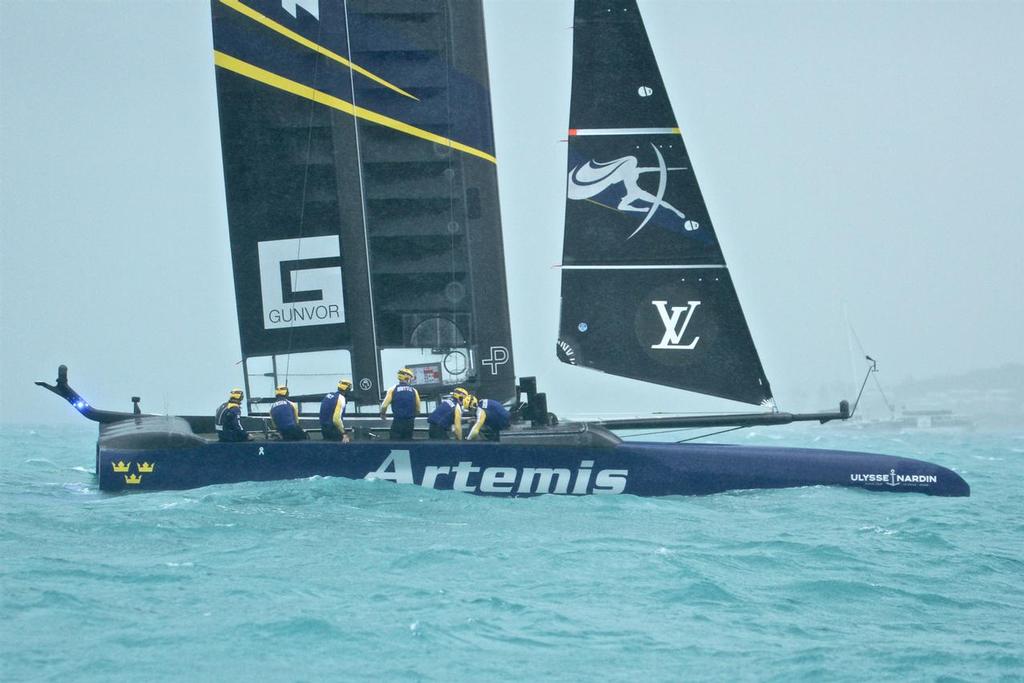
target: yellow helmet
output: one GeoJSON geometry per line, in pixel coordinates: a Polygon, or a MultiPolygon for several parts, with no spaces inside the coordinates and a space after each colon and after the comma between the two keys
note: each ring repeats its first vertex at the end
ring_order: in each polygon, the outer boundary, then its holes
{"type": "Polygon", "coordinates": [[[345,379],[340,379],[337,385],[338,390],[341,392],[345,392],[349,390],[352,386],[352,381],[345,379]]]}
{"type": "Polygon", "coordinates": [[[235,388],[230,391],[229,398],[234,401],[238,402],[244,397],[243,390],[238,388],[235,388]]]}
{"type": "Polygon", "coordinates": [[[463,409],[468,410],[476,408],[478,404],[478,399],[474,396],[467,394],[462,399],[463,409]]]}
{"type": "Polygon", "coordinates": [[[289,393],[288,387],[284,385],[281,385],[276,388],[275,395],[281,397],[288,397],[289,393]]]}
{"type": "Polygon", "coordinates": [[[415,376],[412,370],[406,367],[404,367],[397,372],[397,378],[401,381],[411,381],[415,376]]]}
{"type": "Polygon", "coordinates": [[[460,401],[462,401],[464,397],[468,396],[470,392],[463,387],[456,387],[451,394],[453,399],[460,401]]]}

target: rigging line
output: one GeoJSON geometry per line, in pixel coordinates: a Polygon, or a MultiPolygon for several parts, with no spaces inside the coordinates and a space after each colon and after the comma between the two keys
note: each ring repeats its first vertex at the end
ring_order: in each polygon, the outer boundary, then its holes
{"type": "Polygon", "coordinates": [[[878,374],[874,374],[874,379],[876,386],[883,399],[884,403],[891,414],[895,414],[895,405],[891,402],[889,400],[878,378],[878,374]]]}
{"type": "MultiPolygon", "coordinates": [[[[304,373],[298,372],[293,376],[300,377],[333,377],[336,373],[331,372],[329,373],[304,373]]],[[[271,377],[273,373],[263,373],[263,377],[271,377]]]]}
{"type": "MultiPolygon", "coordinates": [[[[449,149],[446,150],[448,162],[447,169],[449,176],[449,214],[450,222],[449,226],[450,248],[449,254],[450,270],[450,280],[452,287],[447,296],[451,320],[456,330],[456,304],[455,295],[458,290],[454,287],[456,272],[456,241],[457,227],[455,199],[455,181],[454,156],[449,149]],[[455,231],[450,227],[455,223],[455,231]]],[[[448,6],[445,2],[441,4],[444,15],[445,39],[443,44],[444,48],[446,116],[448,138],[452,137],[451,74],[451,62],[452,56],[450,48],[451,35],[450,28],[450,17],[447,12],[448,6]]],[[[463,219],[464,230],[468,229],[468,220],[463,219]]],[[[464,178],[463,179],[463,195],[465,195],[464,178]]],[[[466,240],[468,244],[468,234],[466,240]]]]}
{"type": "MultiPolygon", "coordinates": [[[[874,382],[881,395],[888,410],[893,414],[895,413],[895,407],[888,399],[877,375],[877,362],[868,355],[865,351],[858,334],[847,316],[847,326],[860,352],[876,366],[869,370],[869,374],[874,373],[874,382]]],[[[860,391],[863,392],[863,385],[860,391]]]]}
{"type": "Polygon", "coordinates": [[[676,443],[685,443],[687,442],[710,437],[747,428],[747,426],[737,426],[731,428],[697,436],[677,441],[676,443]]]}
{"type": "MultiPolygon", "coordinates": [[[[597,413],[575,413],[570,417],[574,421],[601,421],[624,417],[630,418],[635,417],[666,416],[671,417],[695,415],[699,416],[708,415],[707,410],[703,411],[654,411],[640,415],[635,411],[627,411],[613,412],[609,411],[597,413]]],[[[738,410],[719,413],[715,414],[728,416],[737,415],[750,415],[749,411],[738,410]]]]}
{"type": "MultiPolygon", "coordinates": [[[[319,65],[321,57],[318,55],[314,57],[313,64],[312,84],[314,95],[309,104],[309,113],[307,123],[307,134],[306,155],[300,206],[296,260],[301,260],[301,248],[304,231],[304,220],[311,154],[314,111],[316,104],[316,88],[319,65]]],[[[294,314],[289,324],[289,329],[285,373],[285,385],[288,385],[290,369],[295,321],[294,314]]],[[[317,43],[321,41],[322,23],[317,21],[317,43]]],[[[290,272],[289,277],[293,277],[290,272]]]]}
{"type": "Polygon", "coordinates": [[[850,332],[861,354],[867,355],[857,333],[849,319],[847,319],[847,324],[850,332]]]}
{"type": "Polygon", "coordinates": [[[689,431],[696,429],[700,429],[700,427],[679,427],[675,428],[649,432],[645,432],[637,434],[631,434],[621,437],[622,439],[631,438],[635,438],[656,435],[689,431]]]}

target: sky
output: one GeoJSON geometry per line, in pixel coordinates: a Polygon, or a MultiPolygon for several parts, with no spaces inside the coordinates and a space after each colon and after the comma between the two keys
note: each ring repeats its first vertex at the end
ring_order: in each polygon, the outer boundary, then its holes
{"type": "MultiPolygon", "coordinates": [[[[1024,3],[828,2],[640,2],[654,51],[758,350],[782,410],[826,409],[850,394],[864,363],[850,353],[847,319],[881,368],[884,383],[1023,362],[1022,252],[1024,79],[1018,74],[1024,51],[1024,3]]],[[[0,422],[58,423],[76,419],[71,408],[31,383],[55,378],[57,364],[68,364],[72,385],[99,407],[126,411],[134,394],[148,412],[209,413],[242,378],[225,211],[208,3],[187,1],[55,2],[0,0],[0,422]]],[[[484,0],[516,369],[520,375],[535,375],[559,414],[744,410],[744,406],[560,365],[555,356],[566,161],[572,10],[569,1],[484,0]]]]}

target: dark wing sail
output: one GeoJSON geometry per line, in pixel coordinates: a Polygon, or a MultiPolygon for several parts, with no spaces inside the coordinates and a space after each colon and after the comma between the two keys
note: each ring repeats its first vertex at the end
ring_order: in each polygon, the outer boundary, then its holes
{"type": "Polygon", "coordinates": [[[245,358],[341,349],[349,350],[357,398],[367,402],[378,398],[391,373],[402,365],[437,359],[452,382],[475,384],[488,395],[505,398],[515,393],[481,6],[464,0],[386,1],[356,0],[212,0],[215,55],[232,256],[242,351],[245,358]]]}
{"type": "Polygon", "coordinates": [[[753,343],[668,98],[635,0],[577,0],[575,10],[566,212],[562,273],[562,302],[558,354],[563,361],[613,374],[755,404],[773,397],[753,343]]]}
{"type": "Polygon", "coordinates": [[[355,79],[355,101],[363,108],[388,115],[419,131],[379,125],[370,117],[357,121],[360,142],[376,328],[380,348],[439,349],[446,363],[464,353],[468,364],[465,374],[482,395],[509,398],[515,394],[515,375],[513,365],[482,8],[479,0],[348,0],[353,61],[403,86],[413,97],[401,97],[372,79],[355,79]]]}

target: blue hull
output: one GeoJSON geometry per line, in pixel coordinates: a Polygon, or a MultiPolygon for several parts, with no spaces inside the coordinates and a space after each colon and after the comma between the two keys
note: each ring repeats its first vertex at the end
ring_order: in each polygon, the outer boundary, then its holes
{"type": "Polygon", "coordinates": [[[629,494],[641,496],[701,495],[741,489],[764,489],[822,485],[854,487],[876,491],[921,493],[942,496],[969,496],[970,488],[960,476],[947,468],[914,459],[846,451],[706,444],[621,443],[611,447],[533,445],[480,442],[359,442],[355,443],[255,441],[244,443],[210,443],[188,447],[131,449],[99,446],[96,469],[102,491],[187,489],[216,484],[332,476],[356,479],[378,479],[483,495],[522,496],[545,494],[629,494]]]}

